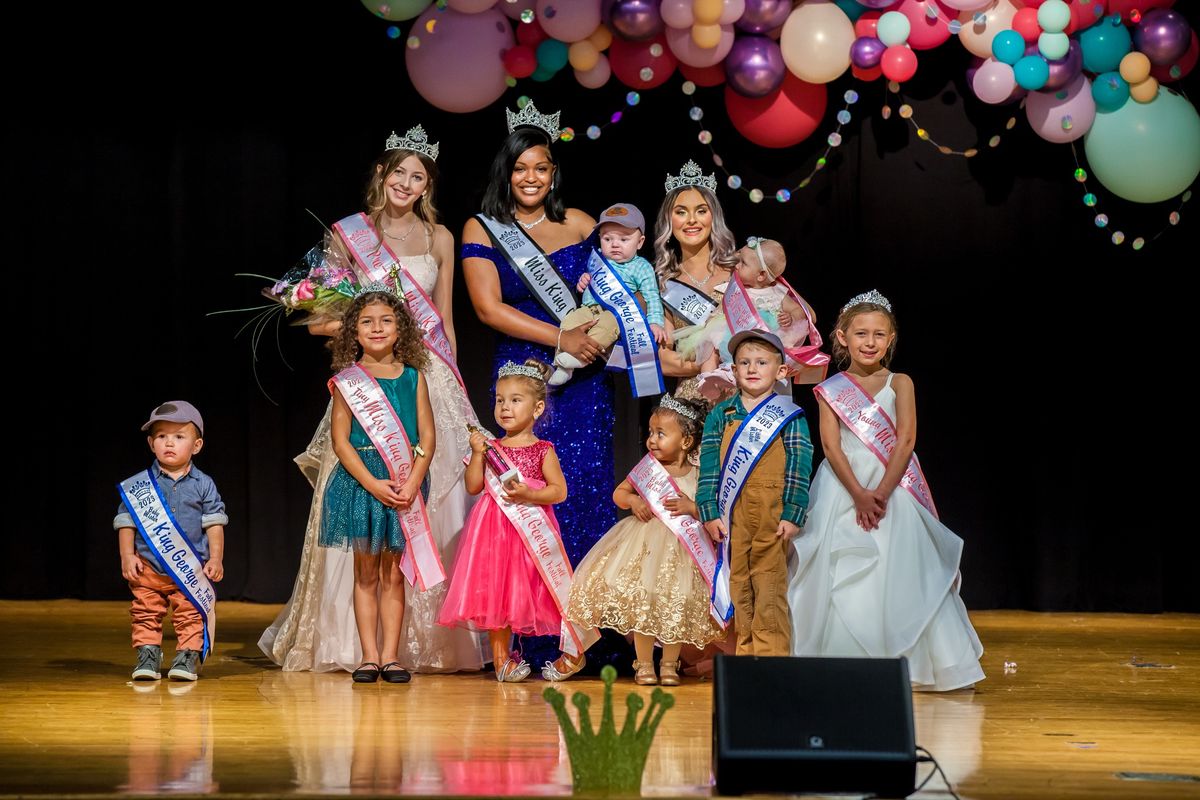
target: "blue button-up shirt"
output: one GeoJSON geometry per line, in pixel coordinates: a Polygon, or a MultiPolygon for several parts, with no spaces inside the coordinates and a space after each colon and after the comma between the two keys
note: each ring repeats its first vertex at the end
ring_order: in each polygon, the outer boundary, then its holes
{"type": "MultiPolygon", "coordinates": [[[[207,562],[209,558],[208,540],[204,529],[217,525],[228,525],[225,506],[212,479],[191,463],[189,471],[177,480],[164,473],[156,460],[150,469],[173,516],[203,562],[207,562]]],[[[135,537],[136,552],[160,574],[165,574],[155,555],[139,532],[135,537]]],[[[133,517],[122,502],[113,521],[113,529],[138,528],[133,517]]]]}

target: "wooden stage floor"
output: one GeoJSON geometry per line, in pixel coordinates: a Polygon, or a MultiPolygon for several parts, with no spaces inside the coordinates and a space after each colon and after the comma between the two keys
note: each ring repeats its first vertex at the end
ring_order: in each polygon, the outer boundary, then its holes
{"type": "MultiPolygon", "coordinates": [[[[569,762],[540,679],[500,686],[488,675],[417,676],[411,685],[353,685],[346,674],[283,673],[261,657],[254,642],[279,607],[222,602],[219,647],[198,683],[131,683],[127,603],[62,601],[32,602],[0,601],[0,795],[392,795],[570,795],[569,762]]],[[[984,643],[986,680],[973,692],[914,696],[917,740],[939,759],[963,798],[1200,798],[1200,646],[1200,616],[979,612],[971,615],[984,643]]],[[[643,795],[709,796],[711,683],[691,680],[678,689],[652,749],[643,782],[643,795]]],[[[591,678],[569,681],[565,690],[586,690],[598,704],[602,683],[591,678]]],[[[948,797],[936,777],[918,797],[948,797]]],[[[634,686],[623,678],[616,684],[619,702],[634,686]]],[[[618,701],[618,725],[625,709],[618,701]]]]}

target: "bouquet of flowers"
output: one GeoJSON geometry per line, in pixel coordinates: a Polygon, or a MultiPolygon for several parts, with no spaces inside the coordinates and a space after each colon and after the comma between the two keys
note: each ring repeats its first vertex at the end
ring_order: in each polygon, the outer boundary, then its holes
{"type": "Polygon", "coordinates": [[[358,280],[345,255],[339,248],[321,244],[310,249],[300,261],[271,286],[263,289],[262,295],[283,306],[286,314],[296,311],[308,312],[297,324],[311,324],[340,316],[353,298],[358,288],[358,280]]]}

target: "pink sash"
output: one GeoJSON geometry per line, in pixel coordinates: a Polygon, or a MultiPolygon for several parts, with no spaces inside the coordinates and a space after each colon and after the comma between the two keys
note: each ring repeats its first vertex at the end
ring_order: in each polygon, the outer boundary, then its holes
{"type": "MultiPolygon", "coordinates": [[[[797,384],[817,383],[825,378],[830,358],[819,350],[823,342],[812,318],[807,305],[793,288],[782,278],[777,278],[778,282],[785,288],[788,294],[802,309],[809,323],[808,337],[811,344],[786,349],[785,356],[788,364],[795,372],[793,382],[797,384]]],[[[770,330],[755,305],[736,271],[728,284],[722,304],[727,325],[732,335],[750,329],[770,330]]]]}
{"type": "MultiPolygon", "coordinates": [[[[894,423],[880,405],[847,373],[840,372],[814,388],[814,392],[824,399],[839,418],[886,467],[897,442],[897,431],[894,423]]],[[[938,514],[915,452],[910,459],[900,483],[910,494],[936,518],[938,514]]]]}
{"type": "MultiPolygon", "coordinates": [[[[393,481],[404,481],[412,472],[412,448],[402,423],[375,378],[360,366],[355,364],[338,373],[329,382],[331,392],[336,388],[346,401],[351,411],[383,459],[393,481]]],[[[407,544],[400,562],[401,570],[410,583],[422,592],[441,583],[446,577],[435,542],[432,537],[424,500],[418,492],[407,510],[396,509],[407,544]]]]}

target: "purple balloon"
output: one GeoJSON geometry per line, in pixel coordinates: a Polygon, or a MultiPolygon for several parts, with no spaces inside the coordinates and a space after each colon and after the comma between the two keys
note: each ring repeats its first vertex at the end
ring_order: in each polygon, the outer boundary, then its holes
{"type": "MultiPolygon", "coordinates": [[[[1049,79],[1041,91],[1050,92],[1066,87],[1082,72],[1082,51],[1076,40],[1072,38],[1067,55],[1060,59],[1047,60],[1049,67],[1049,79]]],[[[1037,49],[1036,44],[1033,49],[1037,49]]]]}
{"type": "Polygon", "coordinates": [[[725,59],[724,64],[729,87],[740,94],[749,97],[763,97],[777,90],[784,80],[786,69],[779,43],[764,36],[745,36],[737,39],[725,59]]]}
{"type": "Polygon", "coordinates": [[[792,10],[792,0],[745,0],[745,9],[743,15],[736,21],[735,26],[742,31],[758,34],[766,33],[782,26],[792,10]]]}
{"type": "Polygon", "coordinates": [[[869,69],[879,65],[882,55],[886,47],[880,39],[870,36],[863,36],[855,39],[851,46],[850,55],[852,64],[861,69],[869,69]]]}
{"type": "Polygon", "coordinates": [[[653,38],[662,31],[664,24],[659,10],[660,0],[616,0],[605,5],[610,26],[620,38],[632,41],[641,41],[653,38]]]}
{"type": "Polygon", "coordinates": [[[1188,50],[1191,39],[1191,27],[1184,17],[1173,9],[1159,8],[1145,13],[1133,32],[1134,48],[1147,56],[1153,65],[1168,66],[1177,63],[1188,50]]]}
{"type": "Polygon", "coordinates": [[[857,0],[859,4],[872,9],[883,9],[895,4],[897,0],[857,0]]]}

